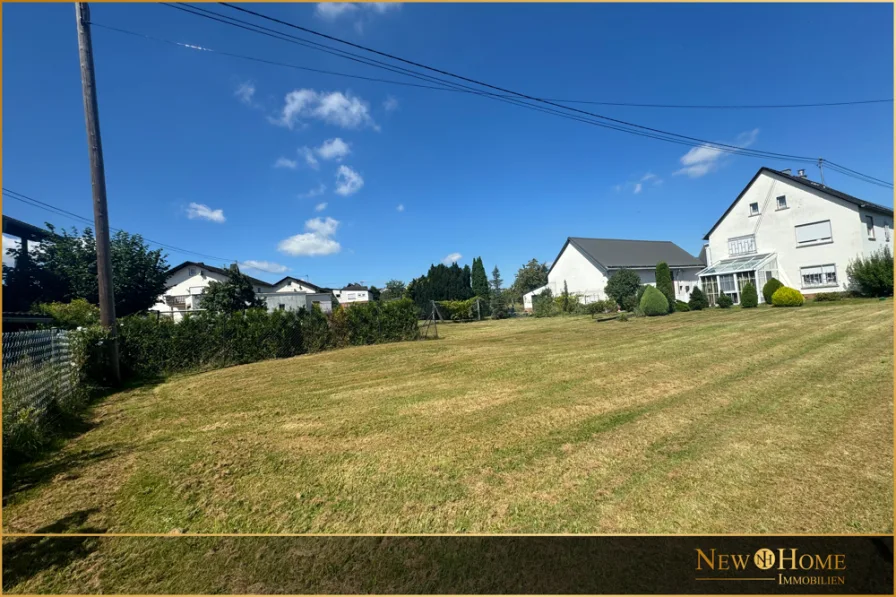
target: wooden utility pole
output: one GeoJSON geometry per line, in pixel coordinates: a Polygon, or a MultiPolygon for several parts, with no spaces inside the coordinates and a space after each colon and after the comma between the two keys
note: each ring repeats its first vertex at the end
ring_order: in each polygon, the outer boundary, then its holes
{"type": "Polygon", "coordinates": [[[102,326],[108,330],[112,340],[109,354],[113,377],[116,381],[120,381],[118,346],[115,322],[115,308],[110,247],[109,219],[108,215],[103,157],[99,123],[93,55],[91,37],[89,26],[90,22],[89,7],[87,3],[82,2],[75,4],[80,64],[91,175],[95,227],[100,315],[102,326]]]}

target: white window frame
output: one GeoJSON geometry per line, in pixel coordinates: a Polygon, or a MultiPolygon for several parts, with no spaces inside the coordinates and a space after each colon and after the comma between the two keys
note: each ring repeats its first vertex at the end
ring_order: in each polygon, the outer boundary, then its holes
{"type": "Polygon", "coordinates": [[[753,234],[736,237],[732,237],[728,239],[728,253],[729,257],[744,255],[748,255],[757,253],[755,238],[753,234]],[[747,247],[743,250],[740,250],[740,247],[747,247]]]}
{"type": "Polygon", "coordinates": [[[869,240],[876,240],[875,236],[873,215],[865,215],[866,224],[866,228],[869,240]]]}
{"type": "Polygon", "coordinates": [[[796,245],[797,247],[808,246],[831,243],[833,242],[833,230],[830,220],[822,220],[794,226],[794,230],[796,245]],[[831,237],[820,237],[820,238],[803,241],[799,241],[797,231],[800,228],[824,223],[827,222],[830,230],[831,237]]]}
{"type": "Polygon", "coordinates": [[[824,288],[839,287],[839,279],[837,272],[836,264],[830,263],[821,265],[805,266],[800,268],[800,273],[801,287],[805,289],[818,288],[824,288]],[[803,274],[804,270],[810,270],[813,269],[821,269],[820,275],[822,278],[819,283],[806,283],[805,278],[806,275],[817,275],[815,274],[803,274]],[[835,280],[829,281],[828,276],[832,273],[835,280]]]}
{"type": "Polygon", "coordinates": [[[755,216],[760,215],[759,203],[758,202],[754,202],[749,204],[749,208],[750,214],[748,214],[752,217],[755,216]],[[754,205],[755,207],[755,213],[753,210],[754,205]]]}
{"type": "Polygon", "coordinates": [[[786,199],[786,195],[781,195],[776,198],[776,209],[781,210],[788,209],[787,201],[786,199]]]}

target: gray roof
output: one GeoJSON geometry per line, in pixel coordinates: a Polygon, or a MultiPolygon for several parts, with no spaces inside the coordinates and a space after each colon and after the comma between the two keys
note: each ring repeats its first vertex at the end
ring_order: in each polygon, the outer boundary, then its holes
{"type": "Polygon", "coordinates": [[[704,267],[703,263],[680,247],[669,241],[652,241],[613,239],[599,239],[575,237],[569,237],[560,254],[571,243],[587,257],[592,263],[605,269],[632,268],[653,268],[660,262],[665,262],[671,267],[704,267]]]}

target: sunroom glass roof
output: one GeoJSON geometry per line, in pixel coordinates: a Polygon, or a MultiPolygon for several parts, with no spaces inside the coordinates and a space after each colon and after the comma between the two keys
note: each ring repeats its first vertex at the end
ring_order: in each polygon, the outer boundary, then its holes
{"type": "Polygon", "coordinates": [[[699,273],[700,276],[730,273],[754,270],[774,254],[760,254],[758,255],[752,255],[739,258],[721,261],[699,273]]]}

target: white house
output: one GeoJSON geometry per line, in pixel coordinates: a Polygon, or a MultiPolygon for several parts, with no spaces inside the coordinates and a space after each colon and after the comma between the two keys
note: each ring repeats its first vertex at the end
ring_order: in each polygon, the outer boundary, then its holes
{"type": "Polygon", "coordinates": [[[762,302],[762,287],[771,276],[809,296],[818,292],[841,291],[849,288],[846,271],[849,261],[861,255],[866,256],[886,245],[892,252],[893,209],[868,202],[809,180],[801,169],[795,177],[789,170],[778,171],[763,166],[750,181],[705,237],[707,268],[699,273],[702,287],[713,305],[720,292],[726,293],[738,304],[743,286],[749,281],[755,284],[762,302]]]}
{"type": "Polygon", "coordinates": [[[532,310],[532,297],[549,287],[555,296],[563,291],[565,283],[570,293],[578,296],[584,304],[606,299],[605,287],[612,273],[624,268],[633,270],[640,276],[642,284],[655,285],[655,267],[660,262],[666,262],[671,270],[677,299],[687,300],[692,289],[698,282],[697,273],[706,267],[704,263],[670,241],[649,241],[569,237],[548,272],[548,284],[523,295],[524,307],[527,311],[532,310]]]}
{"type": "Polygon", "coordinates": [[[370,298],[369,294],[369,290],[365,287],[358,284],[350,284],[344,288],[333,290],[333,294],[338,300],[340,304],[346,305],[354,303],[364,303],[369,302],[370,298]]]}

